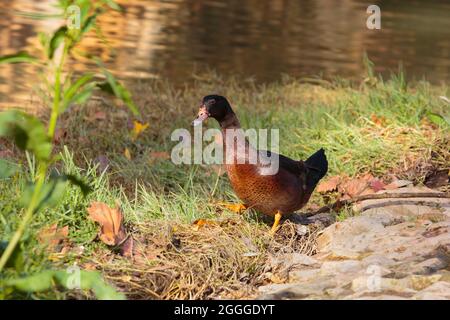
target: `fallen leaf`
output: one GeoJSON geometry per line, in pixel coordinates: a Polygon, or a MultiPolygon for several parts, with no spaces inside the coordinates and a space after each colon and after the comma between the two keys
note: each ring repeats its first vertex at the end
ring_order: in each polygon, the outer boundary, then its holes
{"type": "Polygon", "coordinates": [[[131,154],[128,148],[125,148],[124,152],[124,156],[129,160],[131,160],[131,154]]]}
{"type": "Polygon", "coordinates": [[[217,223],[211,220],[203,219],[198,219],[193,222],[193,228],[196,232],[197,231],[201,228],[207,226],[217,225],[217,223]]]}
{"type": "Polygon", "coordinates": [[[384,189],[385,188],[385,184],[380,180],[376,178],[373,178],[369,183],[371,189],[375,191],[373,192],[377,192],[384,189]]]}
{"type": "Polygon", "coordinates": [[[132,141],[135,141],[143,131],[149,127],[149,123],[142,123],[138,121],[135,120],[133,123],[133,128],[131,132],[131,137],[132,141]]]}
{"type": "Polygon", "coordinates": [[[325,193],[330,192],[337,190],[338,185],[341,183],[342,179],[340,176],[334,176],[320,183],[317,188],[317,192],[321,193],[325,193]]]}
{"type": "Polygon", "coordinates": [[[357,179],[352,179],[347,181],[339,186],[341,193],[346,194],[350,197],[352,198],[359,195],[367,188],[368,184],[367,180],[364,178],[355,178],[357,179]]]}
{"type": "Polygon", "coordinates": [[[158,151],[154,151],[150,153],[150,163],[153,163],[154,161],[159,159],[164,160],[170,159],[170,156],[168,152],[163,151],[159,152],[158,151]]]}
{"type": "Polygon", "coordinates": [[[94,221],[100,224],[101,228],[99,235],[100,240],[106,244],[112,246],[120,244],[124,241],[127,235],[124,227],[122,223],[123,221],[123,216],[119,209],[115,208],[111,208],[104,203],[100,202],[93,202],[87,210],[89,214],[89,218],[94,221]]]}
{"type": "Polygon", "coordinates": [[[67,239],[69,231],[68,225],[58,229],[57,223],[55,223],[48,227],[44,228],[39,232],[38,236],[38,240],[42,243],[46,244],[48,246],[48,250],[52,252],[56,251],[58,246],[63,243],[63,241],[67,239]]]}
{"type": "Polygon", "coordinates": [[[372,114],[371,117],[371,121],[377,125],[380,126],[385,126],[386,124],[386,118],[382,116],[377,116],[376,114],[372,114]]]}
{"type": "Polygon", "coordinates": [[[362,196],[364,195],[373,194],[376,192],[369,186],[367,186],[364,190],[359,193],[358,195],[362,196]]]}
{"type": "Polygon", "coordinates": [[[372,175],[373,174],[368,173],[364,174],[361,178],[361,179],[366,181],[369,182],[374,179],[374,176],[372,175]]]}
{"type": "Polygon", "coordinates": [[[168,159],[170,158],[170,154],[169,156],[168,152],[162,151],[164,152],[151,152],[151,157],[156,158],[168,159]]]}

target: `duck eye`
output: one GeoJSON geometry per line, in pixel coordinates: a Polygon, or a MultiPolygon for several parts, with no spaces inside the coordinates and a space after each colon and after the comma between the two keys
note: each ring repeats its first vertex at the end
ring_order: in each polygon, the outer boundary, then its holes
{"type": "Polygon", "coordinates": [[[208,100],[208,101],[206,105],[208,106],[211,106],[215,104],[216,102],[216,100],[215,99],[212,99],[208,100]]]}

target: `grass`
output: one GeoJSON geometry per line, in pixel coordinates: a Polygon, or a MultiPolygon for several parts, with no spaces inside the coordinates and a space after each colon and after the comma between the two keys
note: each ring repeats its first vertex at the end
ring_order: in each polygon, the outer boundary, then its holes
{"type": "MultiPolygon", "coordinates": [[[[273,238],[268,235],[269,225],[253,211],[239,216],[216,207],[214,203],[222,200],[238,202],[225,175],[218,175],[212,167],[199,165],[175,165],[171,161],[155,156],[155,152],[169,152],[175,143],[170,140],[170,133],[177,128],[188,128],[203,95],[215,92],[227,96],[245,128],[278,128],[280,132],[280,152],[293,158],[303,159],[321,147],[325,148],[330,164],[329,176],[340,174],[355,177],[368,172],[385,180],[391,180],[393,176],[422,183],[427,174],[438,168],[449,168],[449,126],[438,126],[427,119],[427,113],[432,112],[448,116],[448,104],[438,96],[450,96],[449,86],[433,86],[425,82],[408,85],[402,76],[393,76],[390,80],[372,79],[371,84],[354,85],[341,81],[321,81],[319,85],[305,83],[300,80],[286,78],[281,82],[268,85],[258,85],[251,81],[204,76],[180,91],[161,80],[131,84],[136,102],[142,113],[141,121],[150,123],[149,128],[134,142],[130,137],[131,117],[123,107],[101,96],[87,105],[77,106],[62,116],[57,132],[57,145],[63,161],[53,169],[84,177],[95,190],[85,199],[76,187],[70,187],[62,204],[55,208],[45,210],[34,219],[21,244],[25,263],[19,272],[9,268],[0,276],[4,279],[29,274],[48,268],[67,268],[75,263],[86,269],[97,269],[130,298],[190,299],[203,298],[249,298],[255,296],[257,287],[262,284],[287,281],[280,269],[268,263],[271,258],[294,251],[312,255],[315,251],[315,235],[321,226],[311,226],[306,234],[299,233],[294,223],[286,221],[277,235],[273,238]],[[91,201],[102,201],[111,206],[119,204],[124,214],[127,227],[134,236],[138,253],[134,261],[121,257],[95,239],[98,227],[87,218],[86,209],[91,201]],[[50,253],[35,237],[43,228],[54,223],[69,227],[69,250],[63,254],[50,253]],[[209,219],[215,222],[196,231],[192,224],[197,219],[209,219]],[[107,161],[108,169],[102,173],[97,162],[100,157],[107,161]],[[131,161],[124,156],[125,147],[130,150],[131,161]]],[[[21,164],[21,170],[9,180],[0,181],[0,240],[8,240],[16,228],[22,212],[18,204],[22,188],[35,172],[33,160],[18,153],[6,140],[0,147],[0,151],[21,164]]],[[[91,298],[91,293],[56,289],[39,293],[0,292],[4,298],[91,298]]],[[[316,193],[303,212],[332,200],[316,193]]],[[[350,213],[342,212],[337,219],[345,219],[350,213]]],[[[48,119],[48,115],[37,110],[42,118],[48,119]]],[[[218,127],[210,121],[208,127],[218,127]]]]}

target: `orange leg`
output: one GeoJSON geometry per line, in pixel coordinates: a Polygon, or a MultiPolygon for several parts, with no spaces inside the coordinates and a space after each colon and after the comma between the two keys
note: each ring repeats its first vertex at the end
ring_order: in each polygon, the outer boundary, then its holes
{"type": "Polygon", "coordinates": [[[247,208],[248,207],[243,204],[237,204],[225,203],[221,202],[217,204],[221,206],[222,206],[236,213],[240,214],[247,209],[247,208]]]}
{"type": "Polygon", "coordinates": [[[270,234],[273,235],[275,234],[279,227],[279,223],[281,219],[282,216],[280,211],[277,211],[277,212],[274,217],[274,222],[272,227],[270,231],[270,234]]]}

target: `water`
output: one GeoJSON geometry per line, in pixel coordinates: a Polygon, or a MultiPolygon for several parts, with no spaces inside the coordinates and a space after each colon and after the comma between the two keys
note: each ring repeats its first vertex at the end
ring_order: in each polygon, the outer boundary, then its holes
{"type": "MultiPolygon", "coordinates": [[[[300,77],[321,76],[329,78],[336,76],[352,79],[360,79],[364,73],[363,56],[365,51],[376,66],[376,71],[386,75],[397,70],[401,61],[409,79],[425,79],[434,83],[448,82],[450,78],[450,0],[381,0],[377,1],[345,0],[183,0],[176,1],[133,0],[119,2],[127,9],[124,14],[116,13],[104,16],[100,21],[106,37],[110,40],[109,48],[89,37],[82,43],[82,48],[98,54],[105,60],[116,75],[125,80],[130,79],[166,78],[178,86],[190,81],[194,70],[200,73],[209,69],[216,70],[219,74],[252,77],[261,82],[277,81],[284,74],[300,77]],[[374,2],[381,8],[381,30],[370,30],[366,28],[366,7],[374,2]]],[[[51,30],[57,28],[60,21],[32,20],[14,14],[18,11],[49,12],[54,1],[38,0],[3,0],[0,4],[0,55],[22,50],[31,50],[37,42],[36,31],[51,30]]],[[[40,81],[31,67],[1,65],[0,70],[0,107],[30,99],[33,85],[40,81]]],[[[77,62],[70,67],[75,70],[84,70],[87,66],[82,62],[77,62]]]]}

